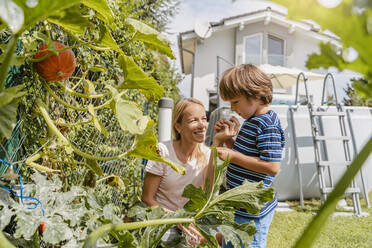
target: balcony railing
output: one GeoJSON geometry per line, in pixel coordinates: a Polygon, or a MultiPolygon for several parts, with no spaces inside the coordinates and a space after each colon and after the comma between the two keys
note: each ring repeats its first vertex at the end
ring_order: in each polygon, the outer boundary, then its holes
{"type": "Polygon", "coordinates": [[[251,63],[257,65],[264,64],[268,64],[282,66],[287,66],[288,64],[288,58],[289,56],[280,55],[270,54],[266,56],[262,56],[254,54],[245,54],[245,61],[243,61],[243,56],[239,56],[238,59],[238,64],[247,63],[251,63]]]}

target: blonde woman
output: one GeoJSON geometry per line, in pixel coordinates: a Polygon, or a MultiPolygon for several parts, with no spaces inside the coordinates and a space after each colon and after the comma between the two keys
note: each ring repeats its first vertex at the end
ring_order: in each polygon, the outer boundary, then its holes
{"type": "MultiPolygon", "coordinates": [[[[151,207],[155,207],[160,206],[167,211],[175,211],[183,207],[189,199],[181,197],[186,185],[191,184],[197,187],[203,187],[208,168],[208,161],[210,157],[210,149],[204,145],[207,128],[207,122],[206,113],[203,104],[198,100],[191,98],[186,98],[177,102],[174,108],[172,118],[172,128],[173,140],[161,143],[159,145],[160,154],[165,157],[184,166],[186,170],[186,174],[182,176],[167,165],[159,162],[149,161],[146,167],[146,175],[144,181],[142,197],[142,201],[151,207]]],[[[200,241],[204,241],[204,239],[198,231],[191,224],[188,228],[178,225],[179,228],[188,236],[189,244],[196,244],[200,241]]],[[[170,242],[175,236],[176,229],[174,226],[168,233],[168,238],[163,239],[164,243],[170,242]]]]}

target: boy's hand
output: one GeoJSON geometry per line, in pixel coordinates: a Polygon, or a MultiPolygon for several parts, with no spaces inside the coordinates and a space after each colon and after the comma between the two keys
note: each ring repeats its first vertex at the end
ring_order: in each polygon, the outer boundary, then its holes
{"type": "Polygon", "coordinates": [[[231,162],[234,156],[235,152],[235,151],[232,150],[232,149],[225,147],[216,147],[219,159],[220,159],[224,161],[229,157],[229,159],[231,162]]]}
{"type": "Polygon", "coordinates": [[[218,132],[224,131],[227,136],[228,134],[229,138],[231,138],[237,135],[237,134],[239,130],[240,124],[237,118],[233,116],[233,117],[230,118],[230,120],[222,119],[216,122],[214,128],[217,134],[218,132]]]}

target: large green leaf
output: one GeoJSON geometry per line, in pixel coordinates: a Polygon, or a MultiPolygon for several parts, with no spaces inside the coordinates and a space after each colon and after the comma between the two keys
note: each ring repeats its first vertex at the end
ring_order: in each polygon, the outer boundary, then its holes
{"type": "Polygon", "coordinates": [[[46,228],[43,234],[43,240],[48,243],[53,244],[57,244],[61,242],[61,241],[68,240],[72,238],[73,234],[67,223],[63,222],[62,218],[56,215],[52,219],[48,219],[45,224],[46,228]]]}
{"type": "Polygon", "coordinates": [[[106,25],[101,25],[100,24],[99,29],[100,34],[98,42],[96,44],[100,46],[107,47],[108,47],[120,53],[122,53],[122,51],[115,41],[106,25]]]}
{"type": "Polygon", "coordinates": [[[16,124],[16,118],[17,114],[18,104],[25,92],[21,91],[24,87],[24,85],[21,85],[10,88],[5,89],[4,91],[0,93],[0,117],[1,115],[0,122],[0,142],[4,138],[10,138],[13,130],[16,124]]]}
{"type": "Polygon", "coordinates": [[[120,125],[123,130],[128,131],[133,134],[142,134],[147,126],[147,122],[151,119],[147,116],[143,116],[142,111],[131,101],[125,100],[121,98],[117,98],[119,99],[116,99],[116,111],[115,111],[117,119],[120,125]]]}
{"type": "Polygon", "coordinates": [[[136,33],[133,39],[142,41],[149,48],[157,51],[164,54],[173,59],[175,59],[175,58],[171,49],[169,45],[170,42],[159,32],[153,28],[145,24],[144,23],[132,18],[127,18],[127,23],[133,27],[136,33]]]}
{"type": "Polygon", "coordinates": [[[201,189],[203,188],[196,188],[194,185],[190,184],[185,187],[182,196],[183,197],[190,199],[186,204],[184,207],[187,210],[191,212],[196,212],[202,209],[207,202],[207,199],[208,195],[201,189]]]}
{"type": "Polygon", "coordinates": [[[8,248],[15,248],[15,246],[8,241],[2,232],[0,232],[0,247],[5,248],[5,247],[8,248]]]}
{"type": "Polygon", "coordinates": [[[336,48],[330,43],[319,43],[320,50],[320,54],[311,54],[308,59],[306,63],[306,67],[310,69],[320,68],[318,67],[328,68],[333,66],[338,68],[341,70],[347,69],[355,71],[365,75],[371,70],[369,66],[359,57],[352,62],[348,62],[344,60],[343,56],[337,52],[336,48]]]}
{"type": "Polygon", "coordinates": [[[243,243],[244,247],[248,247],[252,239],[252,236],[256,233],[256,229],[254,223],[250,222],[242,224],[235,223],[233,219],[219,219],[214,216],[209,216],[197,221],[197,227],[205,237],[207,237],[209,242],[213,243],[217,248],[217,243],[215,239],[216,234],[220,233],[224,236],[225,242],[230,241],[234,247],[241,247],[241,243],[243,243]]]}
{"type": "Polygon", "coordinates": [[[154,78],[150,77],[144,72],[142,70],[131,58],[123,54],[120,54],[118,60],[124,74],[124,82],[118,87],[121,89],[139,89],[141,93],[145,95],[147,99],[154,101],[159,100],[162,96],[163,91],[163,87],[156,82],[154,78]]]}
{"type": "Polygon", "coordinates": [[[126,153],[128,157],[129,156],[148,159],[149,160],[165,163],[172,167],[174,170],[183,175],[187,172],[184,167],[166,158],[161,157],[158,153],[157,148],[157,139],[154,133],[153,127],[154,123],[151,119],[147,124],[147,126],[143,134],[137,135],[135,136],[135,140],[131,149],[126,153]]]}
{"type": "Polygon", "coordinates": [[[0,107],[1,107],[10,103],[15,99],[19,98],[26,94],[26,92],[22,91],[24,89],[25,85],[23,84],[21,85],[19,85],[5,89],[3,92],[0,92],[0,107]]]}
{"type": "Polygon", "coordinates": [[[56,24],[71,32],[81,35],[85,32],[86,27],[90,27],[92,25],[91,24],[87,18],[82,16],[81,12],[79,11],[78,7],[74,6],[65,10],[59,11],[54,15],[48,17],[48,21],[52,23],[56,24]]]}
{"type": "Polygon", "coordinates": [[[6,50],[3,57],[2,58],[0,69],[0,92],[2,92],[3,91],[5,87],[5,83],[9,68],[13,60],[13,58],[15,54],[14,52],[16,48],[18,37],[18,35],[15,35],[8,43],[6,50]]]}
{"type": "MultiPolygon", "coordinates": [[[[29,28],[38,22],[38,21],[46,19],[50,16],[55,15],[59,11],[70,7],[81,2],[81,0],[60,0],[56,1],[44,0],[39,0],[37,5],[31,8],[26,5],[29,4],[29,1],[19,0],[13,0],[18,6],[22,8],[24,16],[24,22],[21,28],[17,30],[12,31],[16,33],[21,33],[25,30],[29,28]]],[[[17,18],[19,17],[14,17],[17,18]]]]}
{"type": "Polygon", "coordinates": [[[82,3],[87,6],[95,10],[98,14],[98,18],[99,18],[105,22],[107,24],[112,27],[113,27],[114,23],[114,18],[111,10],[106,0],[82,0],[82,3]]]}
{"type": "Polygon", "coordinates": [[[17,223],[17,228],[14,237],[17,238],[23,237],[27,239],[30,239],[33,235],[37,229],[40,222],[39,218],[41,217],[37,215],[33,215],[32,212],[17,211],[16,219],[17,223]]]}
{"type": "Polygon", "coordinates": [[[261,208],[265,207],[264,203],[273,200],[274,190],[272,187],[268,188],[265,188],[263,182],[255,183],[250,183],[245,181],[242,185],[229,190],[219,195],[210,202],[210,205],[221,204],[227,204],[236,208],[245,208],[248,213],[254,214],[258,214],[261,208]]]}

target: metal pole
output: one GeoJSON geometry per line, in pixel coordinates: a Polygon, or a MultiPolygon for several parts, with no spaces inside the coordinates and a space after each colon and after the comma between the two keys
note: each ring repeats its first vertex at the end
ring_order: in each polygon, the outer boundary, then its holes
{"type": "Polygon", "coordinates": [[[192,69],[191,78],[191,82],[190,97],[193,97],[194,96],[193,92],[194,86],[194,74],[195,60],[195,56],[194,52],[193,52],[190,50],[185,48],[181,48],[181,50],[186,52],[192,55],[192,69]]]}
{"type": "MultiPolygon", "coordinates": [[[[354,152],[354,159],[358,152],[353,126],[352,124],[350,110],[348,110],[350,109],[346,110],[347,118],[349,126],[351,139],[354,152]]],[[[368,208],[370,208],[370,205],[368,191],[366,184],[365,180],[364,182],[363,167],[361,167],[360,172],[361,180],[363,188],[363,192],[365,199],[367,207],[368,208]]]]}
{"type": "Polygon", "coordinates": [[[292,136],[294,148],[295,161],[298,173],[299,186],[300,194],[300,204],[302,209],[304,209],[304,197],[302,185],[303,185],[302,180],[302,171],[299,159],[299,155],[296,137],[297,137],[295,128],[294,113],[298,108],[298,105],[294,105],[289,107],[290,115],[290,122],[292,126],[291,131],[292,129],[292,136]]]}

